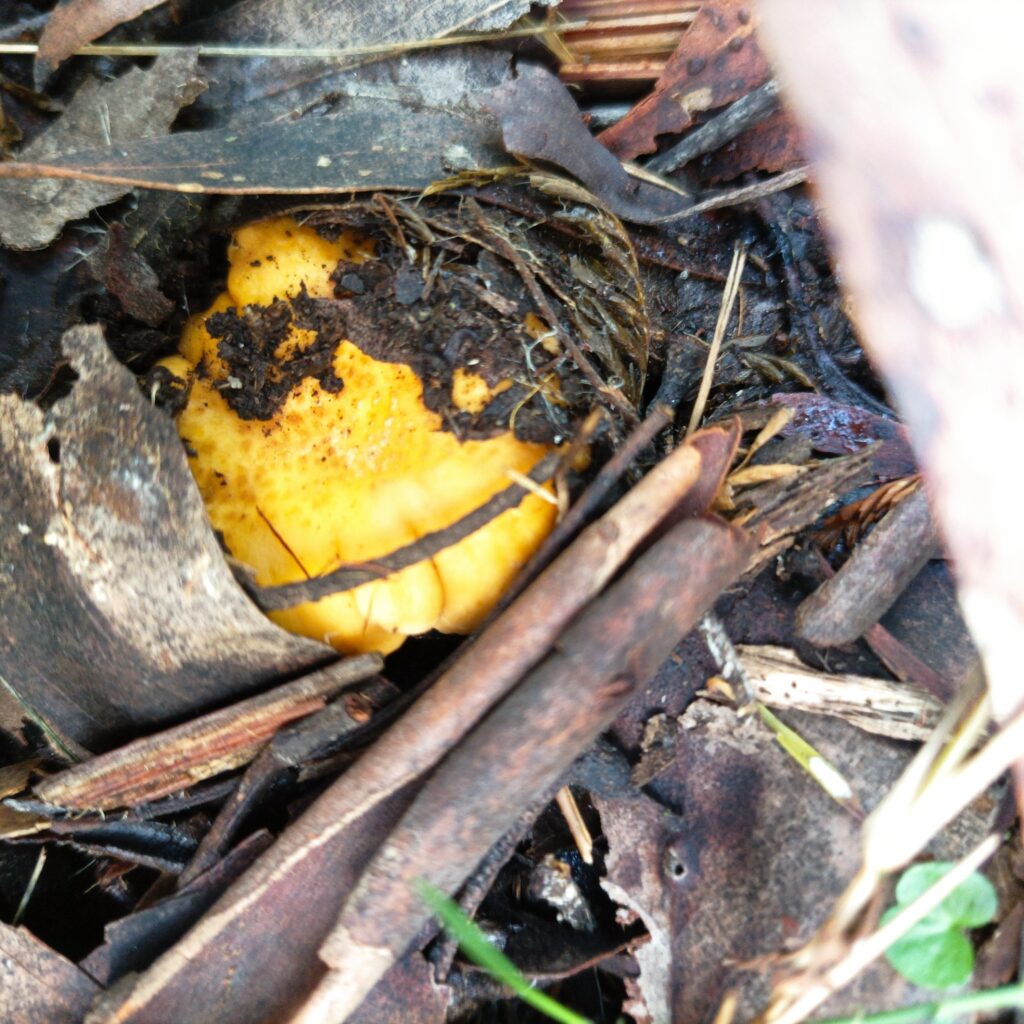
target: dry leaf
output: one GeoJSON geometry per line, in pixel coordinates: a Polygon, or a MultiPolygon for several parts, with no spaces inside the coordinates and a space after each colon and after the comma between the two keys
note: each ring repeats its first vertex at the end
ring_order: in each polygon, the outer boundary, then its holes
{"type": "MultiPolygon", "coordinates": [[[[194,54],[175,53],[159,57],[148,70],[134,68],[113,81],[89,80],[83,84],[58,120],[18,154],[18,160],[5,165],[45,163],[74,151],[124,144],[166,133],[181,108],[191,103],[205,87],[199,76],[194,54]]],[[[111,202],[128,191],[123,185],[100,185],[83,181],[0,182],[0,241],[16,249],[39,249],[53,241],[69,220],[85,216],[94,208],[111,202]]]]}
{"type": "MultiPolygon", "coordinates": [[[[457,171],[497,166],[508,161],[493,128],[483,113],[391,101],[374,96],[352,99],[339,114],[263,125],[182,133],[105,148],[47,155],[36,162],[0,163],[0,177],[36,176],[86,179],[67,188],[116,189],[119,196],[131,185],[193,193],[238,194],[292,193],[311,194],[388,189],[418,190],[457,171]]],[[[38,186],[64,187],[41,181],[38,186]]]]}
{"type": "Polygon", "coordinates": [[[16,928],[0,922],[0,1017],[8,1024],[80,1024],[96,995],[101,992],[100,986],[78,967],[45,945],[24,928],[16,928]]]}
{"type": "Polygon", "coordinates": [[[165,0],[66,0],[52,12],[40,37],[34,73],[37,88],[41,89],[54,70],[80,47],[100,37],[123,22],[130,21],[146,11],[160,5],[165,0]]]}
{"type": "Polygon", "coordinates": [[[583,123],[580,113],[566,87],[553,75],[541,67],[521,65],[517,76],[484,97],[484,103],[500,120],[505,147],[516,155],[555,163],[577,177],[618,216],[639,223],[650,223],[684,210],[691,203],[688,199],[671,191],[630,177],[620,162],[594,139],[583,123]]]}
{"type": "Polygon", "coordinates": [[[704,4],[693,23],[684,35],[651,94],[635,106],[626,117],[601,134],[600,141],[622,159],[630,160],[641,154],[655,152],[658,144],[656,138],[659,134],[683,132],[692,122],[694,114],[731,103],[766,81],[771,74],[768,62],[758,44],[755,31],[757,21],[755,5],[746,0],[713,0],[704,4]]]}

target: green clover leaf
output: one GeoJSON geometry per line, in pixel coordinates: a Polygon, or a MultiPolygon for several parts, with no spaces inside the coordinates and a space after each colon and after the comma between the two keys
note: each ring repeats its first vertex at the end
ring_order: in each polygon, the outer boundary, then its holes
{"type": "MultiPolygon", "coordinates": [[[[924,988],[947,989],[959,987],[969,981],[974,965],[973,947],[964,930],[985,925],[994,918],[997,908],[997,898],[994,886],[982,875],[974,872],[940,904],[888,948],[886,956],[892,966],[908,980],[924,988]]],[[[934,862],[911,866],[901,877],[896,888],[896,904],[882,916],[883,925],[930,888],[954,866],[948,862],[934,862]]]]}

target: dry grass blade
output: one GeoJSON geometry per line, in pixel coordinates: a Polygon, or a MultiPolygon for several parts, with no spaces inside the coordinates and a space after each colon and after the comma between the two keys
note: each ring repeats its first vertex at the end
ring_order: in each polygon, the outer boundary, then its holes
{"type": "Polygon", "coordinates": [[[720,348],[725,335],[735,302],[738,295],[746,258],[745,249],[738,244],[734,250],[733,257],[726,282],[718,318],[697,397],[686,432],[687,436],[693,434],[702,418],[713,380],[715,366],[720,348]]]}
{"type": "Polygon", "coordinates": [[[587,864],[593,864],[593,839],[587,827],[571,789],[567,786],[563,786],[556,795],[556,802],[563,816],[583,861],[587,864]]]}

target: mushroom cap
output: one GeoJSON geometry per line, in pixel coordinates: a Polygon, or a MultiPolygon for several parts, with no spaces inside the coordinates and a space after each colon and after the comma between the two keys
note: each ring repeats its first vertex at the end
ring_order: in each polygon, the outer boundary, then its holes
{"type": "MultiPolygon", "coordinates": [[[[369,563],[460,520],[510,484],[510,473],[527,473],[552,447],[519,441],[511,431],[482,440],[460,440],[424,402],[422,381],[408,364],[375,360],[350,340],[341,340],[327,357],[332,375],[304,376],[266,418],[240,416],[226,396],[242,384],[230,374],[208,322],[213,314],[233,312],[242,318],[299,295],[333,298],[331,275],[340,261],[358,262],[372,255],[366,240],[346,231],[334,241],[281,216],[237,231],[230,248],[227,289],[206,312],[190,319],[183,333],[179,354],[163,363],[173,374],[190,377],[190,394],[177,422],[212,524],[233,556],[252,568],[259,585],[281,584],[323,574],[347,564],[369,563]]],[[[456,633],[471,631],[484,619],[515,575],[553,526],[557,509],[538,495],[530,494],[518,505],[433,557],[358,588],[271,615],[285,628],[326,641],[342,652],[393,651],[409,636],[434,629],[456,633]]],[[[452,400],[460,408],[476,412],[496,392],[478,375],[459,368],[453,377],[452,400]]],[[[290,324],[272,353],[279,361],[317,345],[317,333],[290,324]]],[[[274,365],[268,367],[265,380],[275,382],[274,365]]]]}

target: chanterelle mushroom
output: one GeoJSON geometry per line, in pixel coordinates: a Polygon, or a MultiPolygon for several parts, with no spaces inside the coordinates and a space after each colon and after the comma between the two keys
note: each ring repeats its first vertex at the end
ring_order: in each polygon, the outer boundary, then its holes
{"type": "MultiPolygon", "coordinates": [[[[268,586],[322,574],[347,563],[369,563],[423,536],[454,523],[510,484],[509,471],[528,472],[551,446],[520,441],[510,431],[482,440],[459,440],[424,403],[423,384],[410,365],[373,359],[349,340],[331,341],[294,324],[295,300],[334,297],[331,275],[340,262],[357,263],[371,256],[369,243],[348,231],[333,241],[283,216],[239,229],[232,242],[226,292],[185,327],[179,354],[164,361],[166,369],[190,382],[189,396],[177,422],[212,523],[233,556],[254,569],[257,582],[268,586]],[[224,355],[230,345],[263,348],[262,359],[252,358],[244,378],[234,374],[224,355]],[[235,399],[243,388],[252,393],[253,403],[240,413],[235,399]],[[290,360],[290,376],[279,369],[290,360]]],[[[273,614],[283,627],[327,641],[342,652],[393,651],[409,636],[432,630],[470,632],[488,613],[513,576],[551,528],[556,510],[538,495],[529,495],[516,507],[434,557],[354,590],[273,614]]],[[[453,406],[475,413],[495,393],[481,377],[460,367],[452,377],[453,406]]]]}

